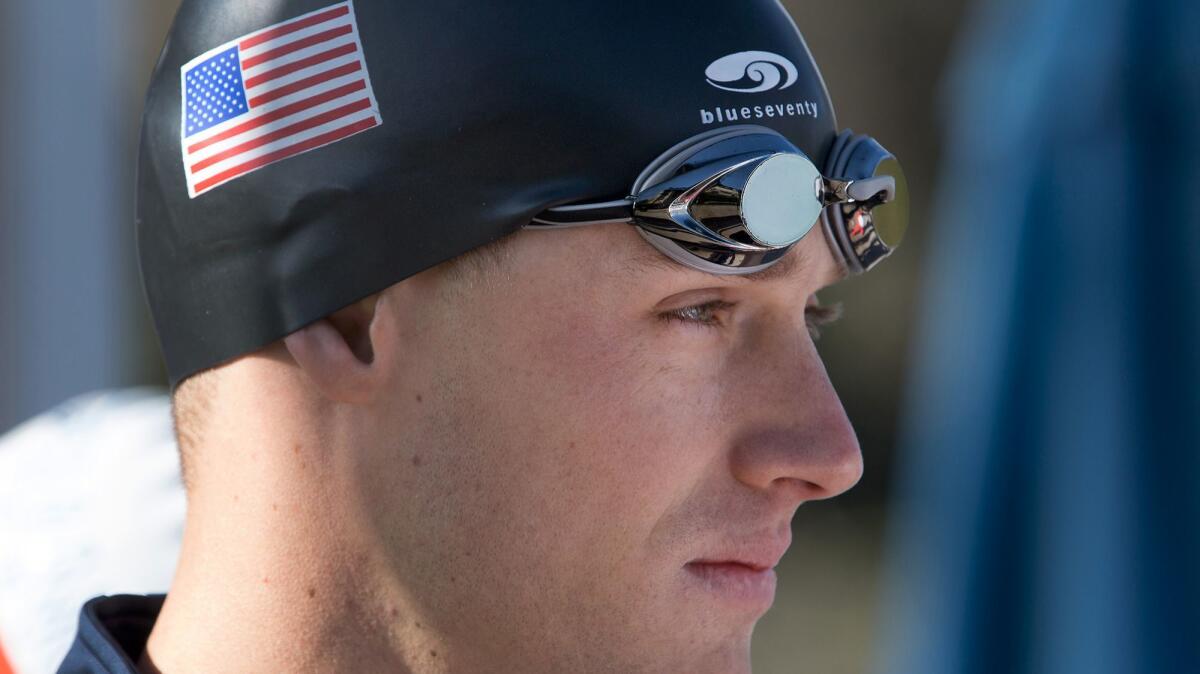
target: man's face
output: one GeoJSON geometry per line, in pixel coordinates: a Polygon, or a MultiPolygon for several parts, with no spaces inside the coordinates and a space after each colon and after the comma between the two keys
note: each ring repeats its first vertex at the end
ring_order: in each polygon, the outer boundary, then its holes
{"type": "Polygon", "coordinates": [[[523,231],[515,235],[509,264],[474,284],[448,284],[436,269],[403,282],[428,301],[404,305],[398,343],[375,346],[396,351],[391,393],[379,406],[358,471],[361,504],[410,603],[403,632],[445,634],[449,671],[486,665],[488,672],[748,672],[751,631],[773,599],[774,571],[744,583],[749,569],[712,576],[695,560],[774,562],[790,542],[790,519],[802,501],[829,497],[850,488],[862,474],[859,447],[806,328],[805,309],[840,273],[818,226],[788,254],[797,262],[786,275],[754,281],[690,271],[654,250],[627,225],[605,225],[554,231],[523,231]]]}

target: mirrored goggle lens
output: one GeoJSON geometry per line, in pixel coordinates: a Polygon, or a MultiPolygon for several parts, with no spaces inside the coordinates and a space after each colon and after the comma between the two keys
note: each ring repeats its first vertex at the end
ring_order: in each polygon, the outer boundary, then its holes
{"type": "Polygon", "coordinates": [[[881,241],[890,250],[895,249],[903,238],[908,227],[909,213],[909,197],[905,175],[898,161],[893,157],[889,156],[878,164],[874,172],[874,176],[890,175],[895,179],[895,194],[892,200],[874,206],[871,210],[871,218],[877,235],[881,241]]]}
{"type": "Polygon", "coordinates": [[[740,214],[747,232],[759,243],[773,247],[787,246],[801,239],[816,223],[823,206],[818,193],[820,173],[810,160],[800,155],[780,152],[760,163],[748,178],[741,197],[740,214]]]}

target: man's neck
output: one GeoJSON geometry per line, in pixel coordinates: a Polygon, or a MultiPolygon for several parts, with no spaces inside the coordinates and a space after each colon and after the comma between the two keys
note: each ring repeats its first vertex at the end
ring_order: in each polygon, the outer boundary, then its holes
{"type": "Polygon", "coordinates": [[[189,514],[176,576],[137,667],[144,673],[171,674],[182,672],[376,671],[411,672],[418,669],[423,672],[445,671],[422,656],[447,650],[429,626],[404,599],[405,593],[387,577],[386,566],[353,529],[326,504],[292,502],[283,497],[224,490],[189,499],[189,514]]]}

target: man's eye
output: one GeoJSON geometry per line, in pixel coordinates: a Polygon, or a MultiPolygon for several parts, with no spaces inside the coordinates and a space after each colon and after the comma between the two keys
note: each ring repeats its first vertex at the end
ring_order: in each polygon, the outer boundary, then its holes
{"type": "Polygon", "coordinates": [[[842,316],[842,306],[841,301],[831,305],[808,305],[805,312],[806,318],[806,322],[810,335],[814,341],[820,339],[820,330],[819,328],[836,322],[842,316]]]}
{"type": "MultiPolygon", "coordinates": [[[[723,324],[724,313],[735,305],[721,299],[686,307],[659,314],[665,321],[675,321],[701,327],[718,327],[723,324]]],[[[805,310],[806,324],[812,339],[817,340],[820,336],[819,328],[833,323],[839,319],[842,313],[841,302],[831,305],[807,305],[805,310]]]]}
{"type": "Polygon", "coordinates": [[[721,312],[733,307],[733,303],[722,300],[715,300],[701,304],[685,307],[660,314],[660,317],[669,322],[676,321],[701,326],[719,326],[721,322],[721,312]]]}

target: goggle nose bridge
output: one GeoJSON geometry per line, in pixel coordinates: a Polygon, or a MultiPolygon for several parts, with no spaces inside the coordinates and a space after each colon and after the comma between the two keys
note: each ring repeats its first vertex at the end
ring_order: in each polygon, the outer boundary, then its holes
{"type": "Polygon", "coordinates": [[[854,202],[868,203],[868,206],[894,201],[896,194],[896,186],[895,177],[888,175],[877,176],[854,180],[841,180],[823,177],[821,197],[825,207],[839,203],[854,202]]]}

